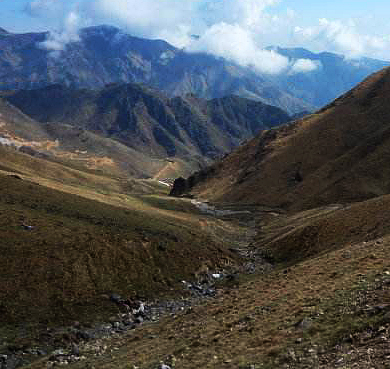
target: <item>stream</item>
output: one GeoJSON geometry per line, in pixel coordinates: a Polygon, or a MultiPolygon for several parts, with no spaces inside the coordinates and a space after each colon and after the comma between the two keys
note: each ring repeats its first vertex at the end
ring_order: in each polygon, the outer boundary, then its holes
{"type": "Polygon", "coordinates": [[[238,286],[240,274],[267,273],[272,269],[272,265],[264,261],[257,252],[255,248],[250,248],[250,243],[256,235],[254,216],[253,212],[247,209],[233,209],[229,208],[219,209],[207,203],[193,200],[190,202],[203,214],[226,221],[236,218],[245,219],[245,223],[248,228],[246,233],[233,250],[244,260],[242,264],[222,270],[217,270],[204,274],[195,281],[182,281],[183,297],[173,300],[138,301],[132,302],[122,299],[119,295],[113,294],[108,297],[112,303],[117,305],[121,312],[111,318],[109,322],[100,323],[88,328],[76,324],[70,327],[60,328],[47,333],[49,338],[48,343],[40,346],[0,354],[0,369],[14,369],[34,361],[40,357],[47,357],[47,368],[59,365],[65,365],[75,362],[86,360],[90,355],[97,356],[104,355],[110,346],[115,345],[115,339],[130,334],[134,330],[145,324],[153,324],[159,321],[161,317],[169,315],[174,316],[216,296],[219,290],[232,287],[222,286],[225,280],[232,286],[238,286]],[[64,337],[68,337],[68,345],[60,344],[58,342],[65,342],[64,337]]]}

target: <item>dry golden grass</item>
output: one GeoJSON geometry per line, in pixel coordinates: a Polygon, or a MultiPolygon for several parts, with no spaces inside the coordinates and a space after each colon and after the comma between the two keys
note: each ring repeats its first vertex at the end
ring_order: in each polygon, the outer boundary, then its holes
{"type": "Polygon", "coordinates": [[[261,229],[254,242],[264,253],[269,258],[278,263],[292,263],[342,247],[346,244],[373,240],[390,233],[390,195],[376,198],[346,206],[336,205],[306,211],[292,215],[281,214],[271,220],[263,222],[261,229]]]}

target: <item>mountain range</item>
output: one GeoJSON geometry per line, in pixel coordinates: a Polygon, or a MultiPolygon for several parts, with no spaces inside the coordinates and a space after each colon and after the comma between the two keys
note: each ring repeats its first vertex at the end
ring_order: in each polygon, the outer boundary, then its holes
{"type": "Polygon", "coordinates": [[[14,35],[0,28],[2,88],[0,105],[0,368],[40,369],[65,365],[75,369],[89,368],[232,368],[385,368],[388,364],[390,333],[390,171],[387,166],[390,159],[390,67],[383,68],[313,114],[300,113],[299,108],[319,106],[382,62],[364,59],[359,64],[333,54],[314,54],[302,49],[277,49],[293,63],[301,59],[312,60],[316,68],[312,72],[260,77],[253,70],[204,54],[189,54],[160,41],[136,39],[107,26],[82,29],[79,40],[66,45],[63,50],[46,50],[48,34],[14,35]],[[170,197],[168,178],[193,174],[176,180],[170,197]],[[264,104],[264,100],[289,107],[287,112],[275,106],[264,104]],[[156,90],[156,85],[185,88],[156,90]],[[240,91],[247,97],[225,94],[240,91]]]}
{"type": "Polygon", "coordinates": [[[63,50],[54,50],[48,48],[45,42],[50,39],[50,33],[13,34],[5,31],[0,33],[0,71],[1,89],[30,89],[55,84],[60,84],[74,88],[101,88],[110,83],[142,83],[163,91],[171,96],[182,96],[189,94],[208,99],[222,97],[232,94],[261,101],[281,108],[291,114],[314,110],[329,102],[349,89],[367,75],[376,71],[389,63],[371,59],[366,59],[358,62],[330,53],[315,54],[303,49],[276,49],[279,53],[288,57],[291,63],[303,58],[317,63],[318,69],[304,73],[291,73],[287,71],[277,76],[272,76],[256,72],[252,67],[243,67],[225,59],[202,53],[191,53],[176,48],[164,41],[137,38],[126,34],[117,28],[109,26],[95,26],[82,29],[79,34],[79,39],[62,46],[63,50]]]}

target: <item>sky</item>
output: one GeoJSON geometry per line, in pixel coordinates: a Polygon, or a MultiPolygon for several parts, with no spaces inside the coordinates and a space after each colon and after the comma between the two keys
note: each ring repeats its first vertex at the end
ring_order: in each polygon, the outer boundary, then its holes
{"type": "MultiPolygon", "coordinates": [[[[79,29],[86,26],[104,24],[118,26],[134,36],[164,39],[177,47],[185,49],[190,52],[206,52],[232,60],[240,64],[253,66],[260,71],[268,73],[279,73],[287,68],[288,61],[276,52],[264,49],[271,45],[286,47],[303,47],[315,52],[328,51],[342,54],[351,60],[365,56],[386,60],[390,59],[390,0],[384,0],[195,0],[0,0],[0,27],[12,32],[52,31],[43,47],[56,51],[62,50],[68,42],[77,41],[79,29]]],[[[288,66],[292,72],[310,71],[321,66],[303,59],[295,65],[288,66]]]]}

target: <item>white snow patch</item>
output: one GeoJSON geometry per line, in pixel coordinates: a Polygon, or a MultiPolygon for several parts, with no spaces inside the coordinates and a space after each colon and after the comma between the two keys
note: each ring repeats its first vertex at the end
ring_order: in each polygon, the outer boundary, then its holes
{"type": "Polygon", "coordinates": [[[172,186],[170,184],[160,180],[158,182],[163,185],[170,187],[172,186]]]}

